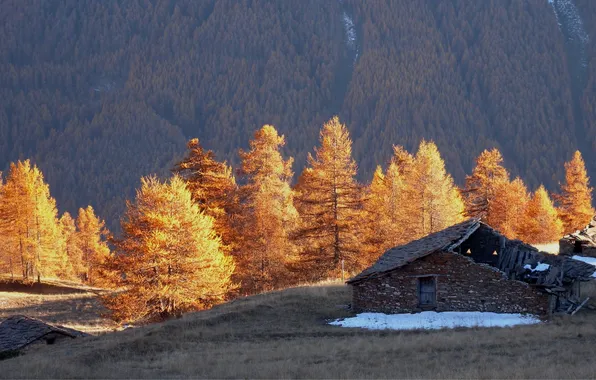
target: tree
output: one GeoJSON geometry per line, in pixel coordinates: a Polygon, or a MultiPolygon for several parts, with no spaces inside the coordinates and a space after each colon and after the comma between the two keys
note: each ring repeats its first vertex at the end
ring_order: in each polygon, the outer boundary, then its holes
{"type": "Polygon", "coordinates": [[[11,274],[19,267],[24,281],[30,281],[36,278],[39,283],[42,277],[57,277],[64,276],[64,271],[67,266],[67,258],[60,248],[61,242],[55,200],[51,197],[48,186],[44,181],[43,175],[39,169],[28,160],[11,163],[6,183],[1,189],[0,204],[0,212],[2,224],[2,232],[6,243],[5,247],[11,274]]]}
{"type": "Polygon", "coordinates": [[[87,269],[83,260],[83,252],[81,248],[81,244],[79,235],[77,232],[75,221],[68,212],[65,212],[59,220],[60,229],[62,236],[63,249],[68,259],[68,271],[69,277],[81,281],[84,279],[87,272],[87,269]]]}
{"type": "Polygon", "coordinates": [[[592,189],[589,185],[589,178],[587,174],[584,161],[580,152],[576,151],[571,161],[565,163],[565,184],[561,185],[561,194],[554,197],[558,204],[558,208],[564,227],[563,233],[570,233],[583,228],[587,225],[595,214],[594,208],[592,206],[592,189]]]}
{"type": "Polygon", "coordinates": [[[204,150],[201,146],[198,139],[194,138],[187,143],[187,155],[179,162],[175,166],[172,171],[185,180],[194,200],[205,213],[215,218],[215,230],[221,236],[225,246],[230,246],[234,243],[233,231],[231,225],[232,214],[236,212],[237,203],[235,198],[237,187],[231,168],[224,162],[220,162],[215,159],[215,154],[210,150],[204,150]]]}
{"type": "Polygon", "coordinates": [[[562,236],[563,225],[557,214],[557,212],[545,188],[541,185],[534,193],[527,205],[521,233],[520,233],[522,240],[532,244],[547,243],[558,240],[562,236]]]}
{"type": "Polygon", "coordinates": [[[389,190],[386,181],[386,177],[383,172],[381,166],[377,166],[370,184],[365,190],[365,195],[363,204],[364,234],[364,247],[369,255],[375,255],[380,253],[384,250],[391,235],[390,228],[390,221],[386,209],[387,203],[390,197],[389,190]]]}
{"type": "Polygon", "coordinates": [[[122,321],[159,320],[178,315],[186,311],[204,309],[222,301],[233,286],[230,279],[234,266],[232,258],[222,251],[221,239],[215,234],[213,218],[202,212],[192,200],[190,192],[181,177],[175,176],[165,183],[153,177],[143,177],[134,202],[128,202],[126,213],[121,221],[122,237],[113,240],[117,253],[112,257],[114,269],[121,275],[115,277],[123,291],[104,297],[105,305],[112,310],[114,318],[122,321]]]}
{"type": "Polygon", "coordinates": [[[500,152],[495,147],[491,150],[484,150],[476,160],[476,166],[471,175],[466,177],[465,188],[463,192],[465,201],[465,211],[468,216],[478,218],[492,226],[494,223],[493,218],[498,218],[499,211],[494,209],[493,204],[495,200],[497,187],[505,182],[509,182],[509,175],[506,169],[502,165],[503,159],[500,152]]]}
{"type": "Polygon", "coordinates": [[[413,207],[408,213],[413,229],[411,238],[416,239],[441,230],[463,220],[464,205],[458,190],[454,184],[453,178],[446,172],[444,163],[434,142],[429,142],[422,140],[415,156],[412,169],[405,178],[406,184],[406,202],[413,207]]]}
{"type": "Polygon", "coordinates": [[[367,264],[366,258],[361,255],[361,238],[358,234],[362,208],[361,188],[355,179],[357,167],[352,157],[352,143],[346,126],[341,124],[338,117],[334,117],[323,126],[320,135],[320,147],[315,149],[315,157],[309,154],[308,159],[309,166],[303,171],[297,187],[298,192],[297,203],[301,219],[301,227],[296,236],[301,246],[302,274],[313,280],[328,276],[339,277],[344,268],[348,273],[360,270],[367,264]]]}
{"type": "Polygon", "coordinates": [[[288,283],[288,273],[285,265],[293,258],[295,248],[289,234],[296,226],[298,215],[293,203],[293,193],[290,184],[293,174],[291,168],[293,159],[284,160],[279,150],[285,143],[284,136],[280,136],[272,125],[265,125],[255,133],[254,138],[250,143],[250,151],[239,151],[242,162],[240,174],[247,182],[240,189],[241,205],[240,218],[242,225],[242,243],[240,249],[239,267],[243,290],[250,292],[255,292],[273,289],[288,283]]]}
{"type": "Polygon", "coordinates": [[[105,222],[97,217],[92,206],[88,206],[85,208],[80,208],[76,222],[77,230],[77,238],[82,255],[83,264],[86,271],[83,277],[85,281],[91,284],[98,285],[102,284],[101,278],[96,277],[97,272],[110,256],[110,251],[105,240],[109,233],[105,227],[105,222]]]}
{"type": "Polygon", "coordinates": [[[408,212],[412,208],[406,203],[405,192],[405,183],[396,163],[391,161],[385,175],[379,165],[376,170],[370,185],[367,190],[367,195],[364,202],[364,218],[366,222],[366,239],[365,243],[368,248],[371,262],[378,258],[379,254],[390,248],[400,245],[408,241],[410,221],[408,212]]]}
{"type": "Polygon", "coordinates": [[[530,198],[528,191],[523,181],[518,177],[511,181],[501,181],[496,184],[494,188],[494,199],[492,205],[493,214],[491,218],[492,223],[491,226],[501,232],[507,237],[511,239],[519,239],[524,220],[525,210],[530,198]]]}

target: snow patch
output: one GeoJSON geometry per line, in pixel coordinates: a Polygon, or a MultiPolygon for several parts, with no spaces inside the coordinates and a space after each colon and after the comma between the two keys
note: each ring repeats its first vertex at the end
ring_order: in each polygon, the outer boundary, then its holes
{"type": "Polygon", "coordinates": [[[553,8],[559,27],[567,30],[569,42],[577,41],[581,47],[582,51],[581,64],[583,67],[587,67],[587,58],[585,52],[585,46],[589,40],[589,36],[584,27],[579,11],[572,0],[548,0],[548,2],[553,8]]]}
{"type": "Polygon", "coordinates": [[[372,313],[360,313],[355,317],[336,320],[328,323],[331,325],[354,328],[363,328],[373,330],[381,330],[385,329],[400,330],[431,329],[436,329],[462,327],[507,327],[519,325],[523,325],[536,324],[541,322],[536,316],[519,314],[505,314],[489,312],[442,312],[426,311],[415,314],[394,314],[372,313]]]}
{"type": "MultiPolygon", "coordinates": [[[[353,19],[345,8],[342,12],[342,20],[344,28],[346,40],[346,45],[349,51],[353,52],[354,56],[354,61],[355,63],[359,56],[359,51],[357,37],[357,33],[355,25],[353,19]]],[[[344,5],[342,0],[338,1],[342,6],[344,5]]]]}
{"type": "Polygon", "coordinates": [[[532,271],[533,272],[538,271],[536,272],[540,272],[548,270],[550,267],[550,265],[542,263],[538,263],[536,267],[534,268],[532,268],[530,264],[528,264],[524,265],[524,269],[528,269],[532,271]]]}
{"type": "Polygon", "coordinates": [[[596,266],[596,258],[592,257],[587,257],[575,255],[571,258],[580,261],[596,266]]]}

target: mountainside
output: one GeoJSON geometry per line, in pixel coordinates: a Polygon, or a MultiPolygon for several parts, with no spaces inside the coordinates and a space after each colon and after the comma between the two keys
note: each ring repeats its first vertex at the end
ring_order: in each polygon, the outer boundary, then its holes
{"type": "Polygon", "coordinates": [[[375,166],[389,160],[392,143],[413,149],[422,137],[435,140],[453,176],[460,184],[481,150],[495,146],[503,152],[507,167],[533,187],[543,182],[552,190],[562,177],[563,165],[575,149],[581,149],[592,177],[596,172],[596,67],[593,38],[596,34],[596,4],[589,0],[554,0],[504,1],[446,0],[328,1],[216,0],[62,0],[43,3],[35,0],[4,0],[0,7],[0,168],[21,157],[33,157],[44,172],[62,212],[91,203],[113,225],[143,175],[155,172],[164,175],[184,150],[185,139],[197,136],[206,148],[215,150],[220,158],[237,163],[237,148],[246,148],[253,131],[266,123],[275,125],[287,138],[286,154],[296,157],[295,170],[300,172],[324,122],[337,113],[351,131],[361,180],[368,181],[375,166]]]}

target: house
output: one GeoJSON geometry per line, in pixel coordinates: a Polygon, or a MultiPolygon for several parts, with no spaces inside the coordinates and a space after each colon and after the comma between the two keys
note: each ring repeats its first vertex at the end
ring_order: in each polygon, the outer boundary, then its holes
{"type": "Polygon", "coordinates": [[[0,325],[0,358],[4,353],[17,352],[32,344],[39,343],[54,344],[56,341],[64,339],[72,339],[89,335],[82,332],[60,326],[53,326],[36,319],[21,315],[15,315],[3,321],[0,325]]]}
{"type": "Polygon", "coordinates": [[[425,310],[448,311],[487,311],[509,313],[525,312],[539,314],[576,309],[581,303],[581,282],[590,280],[595,267],[567,257],[561,257],[540,252],[535,248],[520,241],[508,239],[492,228],[476,219],[471,219],[407,244],[390,249],[379,258],[377,262],[347,282],[353,289],[353,309],[358,312],[362,311],[392,313],[415,312],[425,310]]]}
{"type": "Polygon", "coordinates": [[[592,257],[596,257],[596,215],[584,229],[564,236],[559,242],[559,254],[568,255],[575,255],[592,257]]]}

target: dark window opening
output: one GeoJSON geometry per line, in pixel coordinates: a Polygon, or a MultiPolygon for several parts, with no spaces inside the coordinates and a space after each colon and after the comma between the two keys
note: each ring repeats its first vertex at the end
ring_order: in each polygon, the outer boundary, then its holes
{"type": "Polygon", "coordinates": [[[428,308],[434,307],[436,304],[436,277],[432,276],[422,277],[418,278],[418,290],[419,306],[423,308],[427,307],[428,308]]]}
{"type": "Polygon", "coordinates": [[[575,241],[574,246],[574,248],[573,253],[582,253],[582,245],[580,241],[575,241]]]}

